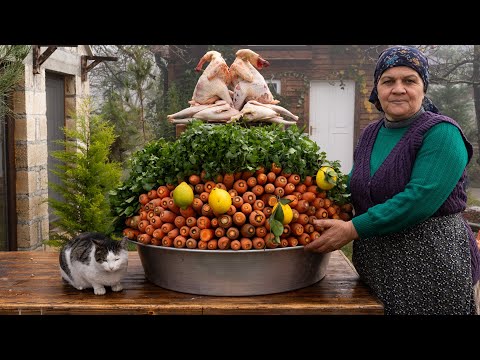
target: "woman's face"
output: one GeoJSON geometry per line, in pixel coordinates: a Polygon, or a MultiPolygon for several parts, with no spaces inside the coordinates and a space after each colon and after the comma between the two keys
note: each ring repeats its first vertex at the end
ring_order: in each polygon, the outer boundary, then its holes
{"type": "Polygon", "coordinates": [[[393,121],[397,121],[409,118],[413,115],[420,109],[424,96],[424,86],[423,81],[418,73],[410,67],[402,66],[388,68],[381,76],[377,85],[378,98],[388,120],[393,121]]]}

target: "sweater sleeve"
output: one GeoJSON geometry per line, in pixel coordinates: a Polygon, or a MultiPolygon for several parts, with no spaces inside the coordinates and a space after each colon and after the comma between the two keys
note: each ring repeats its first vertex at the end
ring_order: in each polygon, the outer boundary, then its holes
{"type": "Polygon", "coordinates": [[[460,178],[468,162],[468,154],[462,137],[458,128],[451,124],[443,122],[430,128],[424,136],[423,143],[417,155],[412,171],[410,180],[404,190],[385,202],[372,207],[368,211],[352,220],[361,239],[376,235],[381,235],[400,231],[427,219],[436,212],[452,192],[460,178]]]}

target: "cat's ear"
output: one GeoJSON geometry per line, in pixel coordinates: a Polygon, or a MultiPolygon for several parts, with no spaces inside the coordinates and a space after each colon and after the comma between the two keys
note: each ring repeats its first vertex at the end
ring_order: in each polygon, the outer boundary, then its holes
{"type": "Polygon", "coordinates": [[[92,241],[95,245],[100,247],[101,245],[102,247],[103,241],[103,240],[95,238],[90,239],[92,240],[92,241]]]}
{"type": "Polygon", "coordinates": [[[120,244],[121,248],[126,249],[127,249],[128,238],[124,236],[122,239],[121,241],[120,239],[120,244]]]}

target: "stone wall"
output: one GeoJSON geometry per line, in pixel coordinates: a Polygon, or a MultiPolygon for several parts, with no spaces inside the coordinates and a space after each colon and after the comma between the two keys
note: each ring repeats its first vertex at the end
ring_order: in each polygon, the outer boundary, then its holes
{"type": "MultiPolygon", "coordinates": [[[[31,250],[43,247],[43,242],[49,238],[48,192],[48,161],[45,70],[51,71],[65,76],[65,122],[66,126],[72,126],[72,119],[69,115],[71,110],[76,111],[81,105],[82,99],[89,96],[89,83],[81,81],[81,55],[92,55],[90,47],[82,45],[75,47],[58,47],[41,66],[39,74],[33,74],[33,56],[31,51],[24,61],[25,67],[24,77],[14,94],[15,132],[16,193],[17,237],[18,250],[31,250]]],[[[47,48],[41,47],[41,53],[47,48]]]]}

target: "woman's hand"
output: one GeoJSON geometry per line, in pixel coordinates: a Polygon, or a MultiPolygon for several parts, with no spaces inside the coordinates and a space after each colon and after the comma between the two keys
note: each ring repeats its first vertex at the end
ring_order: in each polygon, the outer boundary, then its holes
{"type": "Polygon", "coordinates": [[[331,219],[329,220],[314,220],[314,225],[318,225],[324,229],[320,237],[317,238],[309,244],[305,245],[305,249],[309,251],[324,253],[333,251],[339,249],[353,240],[358,239],[358,234],[351,221],[346,222],[342,220],[337,220],[331,219]]]}

